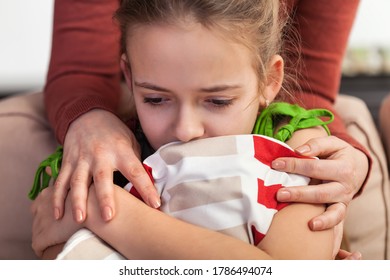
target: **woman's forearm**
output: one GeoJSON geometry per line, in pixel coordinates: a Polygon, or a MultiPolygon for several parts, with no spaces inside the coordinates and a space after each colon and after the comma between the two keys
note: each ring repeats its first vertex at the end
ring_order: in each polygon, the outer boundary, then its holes
{"type": "Polygon", "coordinates": [[[270,259],[270,256],[261,250],[255,247],[237,239],[183,222],[169,216],[157,210],[151,208],[131,195],[121,188],[116,187],[114,192],[117,208],[117,214],[113,220],[107,223],[103,222],[100,216],[95,194],[94,188],[91,188],[88,203],[88,216],[84,225],[129,259],[270,259]]]}
{"type": "Polygon", "coordinates": [[[93,1],[57,0],[54,6],[52,50],[45,89],[45,109],[58,141],[63,145],[69,125],[79,116],[93,109],[99,108],[115,113],[120,100],[121,89],[120,84],[121,77],[119,63],[119,42],[120,32],[118,26],[113,23],[112,14],[118,7],[120,1],[97,0],[93,1]]]}

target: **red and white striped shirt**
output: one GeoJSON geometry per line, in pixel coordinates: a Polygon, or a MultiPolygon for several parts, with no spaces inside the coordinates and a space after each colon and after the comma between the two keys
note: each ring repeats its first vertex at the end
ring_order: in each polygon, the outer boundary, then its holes
{"type": "MultiPolygon", "coordinates": [[[[309,178],[299,175],[273,170],[270,163],[275,159],[281,157],[303,157],[296,153],[284,143],[269,137],[258,135],[232,135],[209,138],[182,143],[175,142],[165,145],[144,161],[144,166],[154,181],[156,187],[161,196],[162,204],[160,210],[172,216],[193,224],[230,235],[252,244],[257,245],[266,234],[276,213],[289,204],[279,203],[276,199],[276,193],[280,188],[308,184],[309,178]]],[[[130,182],[125,188],[139,197],[135,189],[130,182]]]]}

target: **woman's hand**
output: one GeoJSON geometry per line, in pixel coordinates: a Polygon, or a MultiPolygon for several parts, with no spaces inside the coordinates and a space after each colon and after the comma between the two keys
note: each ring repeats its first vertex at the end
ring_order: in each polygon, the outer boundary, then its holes
{"type": "Polygon", "coordinates": [[[362,256],[360,252],[356,251],[355,252],[351,252],[344,250],[340,250],[337,255],[337,258],[335,259],[342,260],[362,260],[362,256]]]}
{"type": "Polygon", "coordinates": [[[313,138],[295,150],[303,155],[312,157],[317,156],[321,160],[309,160],[293,158],[280,158],[275,160],[272,165],[273,169],[304,175],[316,179],[322,180],[324,184],[307,186],[300,186],[280,189],[277,195],[277,200],[285,202],[289,201],[294,202],[321,203],[330,204],[325,212],[321,215],[312,219],[309,224],[312,230],[321,230],[333,227],[339,223],[345,218],[347,206],[363,184],[368,172],[368,158],[363,152],[353,147],[344,141],[334,136],[326,136],[328,137],[313,138]]]}
{"type": "Polygon", "coordinates": [[[102,217],[106,221],[111,220],[115,214],[115,208],[113,196],[113,171],[120,171],[134,186],[148,205],[157,208],[160,204],[160,199],[154,186],[139,160],[139,146],[134,136],[130,130],[120,119],[110,112],[98,109],[94,109],[84,114],[71,123],[65,139],[63,160],[60,173],[54,185],[54,217],[59,220],[64,214],[64,202],[69,192],[72,203],[72,211],[74,219],[80,223],[84,221],[86,216],[86,205],[88,189],[93,180],[96,187],[96,192],[102,217]]]}
{"type": "Polygon", "coordinates": [[[32,204],[31,211],[33,215],[32,238],[32,247],[37,256],[42,257],[43,253],[48,247],[64,243],[70,238],[72,234],[83,226],[73,220],[70,207],[71,207],[69,198],[66,203],[65,214],[61,220],[55,220],[50,210],[52,209],[52,197],[54,190],[53,186],[43,190],[32,204]]]}

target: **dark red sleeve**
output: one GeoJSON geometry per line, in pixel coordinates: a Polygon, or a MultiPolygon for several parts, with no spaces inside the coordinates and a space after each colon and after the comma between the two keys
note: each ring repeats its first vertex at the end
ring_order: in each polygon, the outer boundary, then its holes
{"type": "Polygon", "coordinates": [[[120,94],[119,41],[119,30],[113,21],[112,17],[119,4],[118,0],[55,0],[52,51],[45,89],[45,103],[49,121],[54,129],[57,140],[62,144],[68,128],[71,122],[79,116],[92,109],[99,108],[113,112],[117,110],[120,94]]]}
{"type": "Polygon", "coordinates": [[[289,54],[286,63],[286,69],[297,69],[296,61],[300,61],[298,77],[299,89],[294,92],[294,102],[298,102],[302,106],[308,108],[325,108],[331,111],[335,114],[335,121],[329,125],[332,134],[344,140],[365,153],[370,161],[370,170],[372,165],[369,153],[364,147],[348,134],[342,120],[335,111],[334,106],[335,100],[339,93],[339,89],[341,77],[341,68],[343,59],[347,46],[349,37],[359,4],[359,0],[350,0],[346,1],[334,0],[289,0],[287,1],[293,27],[300,38],[300,42],[298,45],[300,49],[300,57],[292,51],[297,48],[288,44],[289,54]]]}
{"type": "MultiPolygon", "coordinates": [[[[286,64],[287,69],[296,69],[295,61],[300,61],[298,80],[300,88],[300,90],[294,93],[294,97],[306,107],[311,108],[317,107],[329,109],[334,111],[333,105],[335,100],[339,93],[339,89],[341,77],[341,68],[348,41],[349,36],[355,17],[359,2],[359,0],[350,0],[346,1],[332,0],[295,0],[295,7],[290,7],[291,11],[293,25],[299,35],[301,41],[300,46],[300,58],[297,57],[297,52],[291,52],[286,64]]],[[[346,132],[340,118],[337,117],[335,122],[330,126],[331,130],[334,135],[344,134],[346,132]]],[[[295,48],[290,46],[290,50],[295,48]]]]}

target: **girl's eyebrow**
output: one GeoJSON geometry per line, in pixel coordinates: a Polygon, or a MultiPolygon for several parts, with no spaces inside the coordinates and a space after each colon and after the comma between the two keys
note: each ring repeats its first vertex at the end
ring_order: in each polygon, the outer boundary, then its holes
{"type": "MultiPolygon", "coordinates": [[[[210,87],[202,88],[198,91],[208,93],[219,92],[240,88],[243,86],[237,85],[228,85],[222,84],[224,85],[218,85],[210,87]]],[[[152,84],[148,82],[140,82],[134,81],[135,86],[156,91],[163,92],[167,92],[167,93],[171,92],[170,90],[163,87],[152,84]]]]}
{"type": "Polygon", "coordinates": [[[240,88],[242,87],[239,85],[217,85],[207,88],[201,88],[200,91],[208,93],[219,92],[229,90],[240,88]]]}
{"type": "Polygon", "coordinates": [[[134,81],[135,86],[156,91],[165,92],[169,92],[171,91],[167,89],[150,83],[146,82],[140,82],[134,81]]]}

